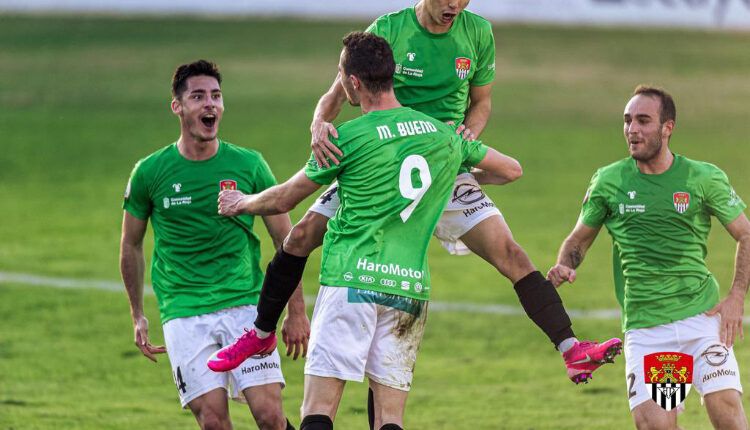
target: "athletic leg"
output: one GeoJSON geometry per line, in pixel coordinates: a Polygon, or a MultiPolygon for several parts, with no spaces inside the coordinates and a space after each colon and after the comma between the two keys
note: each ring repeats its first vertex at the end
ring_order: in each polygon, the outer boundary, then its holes
{"type": "Polygon", "coordinates": [[[303,403],[301,409],[301,413],[303,420],[300,430],[328,430],[333,428],[332,422],[335,418],[345,384],[344,380],[328,377],[323,377],[311,375],[305,375],[303,403]]]}
{"type": "Polygon", "coordinates": [[[260,430],[287,430],[287,420],[283,412],[281,394],[281,384],[275,383],[246,388],[243,393],[247,401],[252,414],[260,430]]]}
{"type": "Polygon", "coordinates": [[[231,430],[232,427],[228,408],[227,391],[223,388],[217,388],[202,395],[190,401],[187,405],[194,415],[199,425],[202,430],[231,430]]]}
{"type": "Polygon", "coordinates": [[[379,429],[389,424],[398,426],[397,428],[403,427],[403,418],[408,391],[398,390],[378,383],[370,379],[369,384],[373,394],[374,428],[379,429]]]}
{"type": "Polygon", "coordinates": [[[705,404],[711,421],[715,429],[740,430],[748,430],[748,421],[743,408],[740,392],[733,389],[727,389],[707,394],[704,398],[705,404]]]}
{"type": "Polygon", "coordinates": [[[575,337],[570,319],[554,286],[538,272],[523,249],[514,240],[511,232],[503,217],[499,216],[491,216],[475,226],[461,237],[461,241],[472,251],[494,266],[497,270],[512,282],[527,315],[541,328],[556,347],[564,340],[575,337]]]}

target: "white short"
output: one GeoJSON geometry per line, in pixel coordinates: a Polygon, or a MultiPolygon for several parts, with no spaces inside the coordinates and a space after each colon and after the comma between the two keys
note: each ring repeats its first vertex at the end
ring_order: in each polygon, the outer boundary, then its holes
{"type": "MultiPolygon", "coordinates": [[[[482,221],[492,216],[503,216],[491,199],[485,195],[480,186],[469,172],[457,176],[452,194],[433,234],[441,241],[442,246],[452,254],[459,255],[465,255],[471,252],[459,238],[465,234],[482,221]]],[[[337,194],[338,183],[334,182],[315,202],[308,210],[320,214],[332,219],[341,203],[337,194]]]]}
{"type": "Polygon", "coordinates": [[[626,384],[631,411],[638,405],[651,399],[651,395],[646,385],[644,373],[644,356],[658,352],[679,352],[693,356],[693,369],[692,386],[702,397],[708,394],[727,389],[734,389],[742,393],[738,363],[731,347],[727,349],[719,340],[720,316],[698,315],[678,321],[654,327],[628,330],[625,335],[626,384]]]}
{"type": "Polygon", "coordinates": [[[243,390],[250,387],[275,383],[285,384],[281,369],[278,351],[262,359],[249,359],[232,372],[216,373],[207,368],[206,362],[212,353],[244,334],[243,328],[255,320],[257,313],[255,305],[230,308],[207,314],[184,318],[173,319],[163,325],[165,342],[180,400],[183,408],[194,399],[217,388],[226,388],[233,400],[244,401],[243,390]]]}
{"type": "Polygon", "coordinates": [[[353,288],[321,286],[313,314],[305,374],[362,382],[365,375],[377,383],[403,391],[410,390],[417,353],[423,336],[427,310],[427,302],[398,296],[353,288]]]}

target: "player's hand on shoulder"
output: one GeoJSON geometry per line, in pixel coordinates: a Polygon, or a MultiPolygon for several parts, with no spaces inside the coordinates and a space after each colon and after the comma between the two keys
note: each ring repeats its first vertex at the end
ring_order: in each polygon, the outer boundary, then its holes
{"type": "Polygon", "coordinates": [[[243,213],[242,201],[249,196],[237,190],[224,190],[219,193],[218,202],[218,214],[229,217],[239,215],[243,213]]]}
{"type": "Polygon", "coordinates": [[[311,148],[315,159],[319,166],[329,167],[328,159],[338,166],[339,162],[335,155],[342,156],[343,152],[331,142],[329,136],[333,136],[334,138],[338,138],[338,132],[333,124],[322,120],[315,120],[311,125],[311,148]]]}
{"type": "Polygon", "coordinates": [[[547,274],[547,278],[555,287],[559,287],[562,283],[566,282],[573,283],[576,278],[576,273],[575,269],[569,267],[562,264],[557,264],[549,270],[547,274]]]}
{"type": "Polygon", "coordinates": [[[155,346],[151,344],[148,335],[148,319],[143,315],[133,318],[134,330],[134,335],[135,345],[141,350],[142,354],[154,362],[158,362],[155,355],[167,352],[165,346],[155,346]]]}
{"type": "Polygon", "coordinates": [[[718,314],[721,316],[719,339],[728,347],[732,347],[737,336],[744,340],[743,318],[744,312],[744,294],[735,292],[734,290],[730,290],[729,294],[721,301],[705,314],[712,316],[718,314]]]}

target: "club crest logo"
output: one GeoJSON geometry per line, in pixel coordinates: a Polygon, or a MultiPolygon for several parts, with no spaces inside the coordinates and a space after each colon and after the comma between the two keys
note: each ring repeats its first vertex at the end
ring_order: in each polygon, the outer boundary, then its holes
{"type": "Polygon", "coordinates": [[[237,184],[235,180],[221,180],[220,183],[220,191],[229,190],[236,190],[237,188],[237,184]]]}
{"type": "Polygon", "coordinates": [[[681,214],[686,212],[689,206],[690,200],[690,194],[686,192],[674,192],[673,197],[674,206],[676,211],[681,214]]]}
{"type": "Polygon", "coordinates": [[[470,71],[471,67],[471,59],[464,57],[457,57],[455,60],[455,67],[458,77],[462,80],[466,79],[470,71]]]}
{"type": "Polygon", "coordinates": [[[651,392],[651,397],[659,406],[668,411],[674,409],[684,401],[689,392],[692,385],[693,369],[693,356],[677,352],[658,352],[644,356],[644,371],[646,387],[651,392]]]}

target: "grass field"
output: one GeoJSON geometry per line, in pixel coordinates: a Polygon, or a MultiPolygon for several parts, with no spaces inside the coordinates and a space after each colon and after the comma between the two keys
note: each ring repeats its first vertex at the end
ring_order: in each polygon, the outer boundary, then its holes
{"type": "MultiPolygon", "coordinates": [[[[0,271],[83,279],[119,279],[117,261],[123,189],[135,161],[178,138],[178,122],[168,109],[170,76],[177,64],[203,57],[219,62],[224,74],[225,114],[220,135],[228,141],[261,150],[279,179],[290,177],[309,156],[309,121],[314,104],[335,75],[341,36],[366,24],[261,20],[138,19],[0,16],[0,128],[3,137],[0,156],[0,271]]],[[[672,91],[677,99],[678,125],[671,145],[674,151],[718,164],[727,172],[738,192],[749,200],[750,63],[748,34],[676,31],[496,26],[498,57],[493,114],[482,140],[522,161],[525,174],[517,183],[488,190],[502,209],[516,237],[543,272],[553,263],[558,246],[576,220],[581,199],[594,168],[626,156],[620,118],[629,93],[640,82],[660,84],[672,91]]],[[[180,410],[166,357],[154,366],[133,347],[126,295],[89,289],[66,290],[0,283],[0,429],[68,429],[195,428],[191,413],[180,410]]],[[[597,372],[591,385],[575,386],[566,380],[562,362],[547,340],[525,317],[436,311],[430,316],[407,409],[406,426],[411,429],[614,429],[633,427],[628,413],[622,360],[597,372]]],[[[433,242],[431,250],[434,301],[516,305],[512,286],[476,257],[451,258],[433,242]]],[[[560,290],[569,309],[616,308],[611,281],[609,240],[604,232],[586,258],[576,284],[560,290]]],[[[719,225],[711,235],[708,262],[726,292],[732,276],[734,243],[719,225]]],[[[365,386],[350,383],[339,411],[337,429],[365,429],[365,386]]],[[[302,362],[283,362],[288,385],[284,393],[285,409],[296,425],[301,398],[302,362]]],[[[619,321],[582,319],[574,321],[579,337],[602,339],[619,335],[619,321]]],[[[710,428],[707,416],[694,392],[680,421],[686,429],[710,428]]],[[[750,349],[745,341],[736,346],[745,385],[750,387],[750,349]]],[[[319,252],[314,254],[305,277],[307,295],[317,291],[319,252]]],[[[237,429],[256,428],[244,406],[234,404],[232,414],[237,429]]],[[[161,340],[155,301],[147,296],[146,304],[154,338],[161,340]]],[[[268,237],[262,232],[266,262],[272,251],[268,237]]],[[[293,221],[300,218],[308,204],[303,204],[292,213],[293,221]]],[[[358,115],[355,109],[345,109],[342,119],[358,115]]]]}

